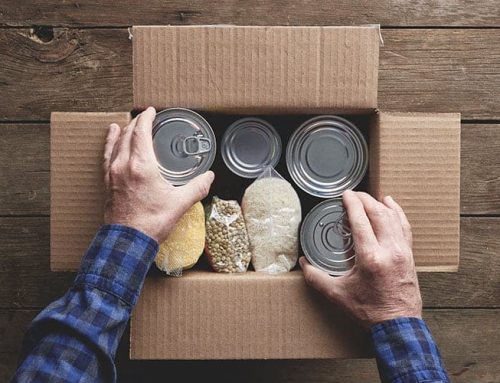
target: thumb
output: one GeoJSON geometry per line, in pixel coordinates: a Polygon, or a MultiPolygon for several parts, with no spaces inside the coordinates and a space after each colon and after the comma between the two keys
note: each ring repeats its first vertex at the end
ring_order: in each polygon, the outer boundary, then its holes
{"type": "Polygon", "coordinates": [[[178,205],[183,211],[187,211],[191,206],[200,201],[208,195],[211,185],[214,179],[214,174],[212,171],[208,171],[191,180],[186,184],[175,189],[178,197],[178,205]]]}
{"type": "Polygon", "coordinates": [[[332,277],[325,272],[316,268],[309,263],[305,257],[300,257],[299,262],[304,274],[305,280],[307,284],[319,292],[327,298],[336,303],[340,303],[342,297],[340,293],[340,278],[332,277]]]}

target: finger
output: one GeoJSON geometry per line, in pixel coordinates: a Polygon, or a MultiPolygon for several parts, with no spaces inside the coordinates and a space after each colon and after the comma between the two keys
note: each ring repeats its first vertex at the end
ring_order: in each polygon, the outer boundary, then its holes
{"type": "Polygon", "coordinates": [[[372,249],[378,247],[378,242],[375,235],[362,203],[357,194],[357,193],[350,191],[343,192],[343,204],[347,212],[348,217],[354,243],[356,248],[356,252],[361,256],[365,253],[367,249],[372,249]]]}
{"type": "Polygon", "coordinates": [[[363,192],[359,192],[358,195],[363,205],[377,239],[380,244],[381,242],[388,243],[392,242],[394,238],[403,232],[398,218],[394,212],[382,203],[378,201],[368,194],[363,192]]]}
{"type": "Polygon", "coordinates": [[[401,223],[404,236],[410,247],[412,246],[412,235],[411,226],[403,210],[399,204],[390,196],[385,196],[382,202],[388,207],[397,212],[401,223]]]}
{"type": "Polygon", "coordinates": [[[153,123],[156,115],[156,111],[153,107],[149,107],[139,115],[137,121],[132,138],[131,149],[134,154],[138,156],[147,160],[151,160],[155,158],[153,145],[152,134],[152,129],[153,123]]]}
{"type": "Polygon", "coordinates": [[[137,117],[135,117],[122,131],[119,139],[115,147],[115,149],[112,155],[112,162],[119,157],[124,162],[128,162],[130,155],[130,146],[131,138],[137,122],[137,117]]]}
{"type": "Polygon", "coordinates": [[[108,188],[109,184],[109,171],[112,153],[115,146],[119,138],[120,134],[120,128],[117,124],[113,123],[109,127],[104,148],[104,159],[103,163],[104,181],[105,187],[108,188]]]}
{"type": "Polygon", "coordinates": [[[178,196],[178,203],[179,211],[178,213],[182,215],[186,211],[193,205],[197,202],[200,201],[208,195],[211,185],[214,179],[214,174],[212,171],[208,171],[196,177],[186,184],[175,189],[178,196]]]}
{"type": "Polygon", "coordinates": [[[301,267],[307,284],[319,292],[326,297],[336,302],[340,302],[340,295],[338,287],[338,278],[331,277],[325,272],[316,268],[309,263],[305,257],[299,257],[299,263],[301,267]]]}

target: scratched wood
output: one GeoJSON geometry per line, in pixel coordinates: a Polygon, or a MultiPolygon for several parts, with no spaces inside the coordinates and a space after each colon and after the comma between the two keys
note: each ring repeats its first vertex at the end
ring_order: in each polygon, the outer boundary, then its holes
{"type": "Polygon", "coordinates": [[[385,26],[500,26],[500,16],[497,0],[484,0],[479,4],[466,0],[439,1],[427,0],[414,1],[410,0],[384,0],[380,1],[364,0],[354,2],[347,0],[332,1],[300,0],[248,0],[244,1],[232,0],[223,0],[215,3],[207,1],[153,0],[147,2],[102,0],[98,2],[88,0],[68,1],[56,1],[3,0],[0,9],[0,25],[20,26],[43,25],[86,26],[119,26],[157,24],[214,24],[297,25],[344,25],[381,24],[385,26]]]}
{"type": "MultiPolygon", "coordinates": [[[[500,126],[500,14],[497,0],[474,2],[464,0],[436,1],[383,0],[379,1],[307,1],[223,0],[217,2],[152,0],[148,2],[100,0],[54,1],[0,0],[0,104],[0,121],[18,121],[13,124],[0,123],[0,296],[0,381],[6,381],[13,372],[25,327],[40,308],[59,296],[70,286],[74,273],[49,273],[49,130],[47,122],[51,111],[121,111],[131,109],[131,44],[126,26],[143,24],[346,25],[380,23],[385,44],[380,55],[379,105],[383,110],[461,112],[465,120],[487,120],[488,124],[462,124],[461,212],[466,215],[487,215],[492,217],[463,217],[461,221],[461,264],[459,273],[419,275],[424,301],[427,308],[426,318],[439,344],[454,382],[500,382],[500,366],[498,362],[500,325],[500,238],[500,158],[497,145],[500,126]]],[[[136,362],[128,360],[128,342],[125,335],[118,354],[118,371],[122,382],[152,381],[179,376],[185,381],[250,382],[379,382],[374,360],[306,361],[171,362],[167,361],[136,362]]]]}
{"type": "MultiPolygon", "coordinates": [[[[131,43],[127,29],[55,29],[53,38],[46,42],[41,37],[28,28],[0,29],[0,59],[2,63],[0,74],[0,94],[8,95],[9,102],[0,103],[0,121],[17,120],[49,120],[50,111],[127,111],[131,109],[132,87],[131,43]]],[[[391,111],[461,112],[464,119],[500,119],[500,72],[498,68],[500,53],[500,29],[388,29],[382,31],[385,45],[381,50],[379,79],[379,105],[382,110],[391,111]]]]}
{"type": "MultiPolygon", "coordinates": [[[[293,383],[312,382],[321,382],[366,383],[379,381],[374,359],[358,360],[258,361],[128,361],[128,333],[126,333],[118,351],[117,366],[120,382],[161,381],[182,377],[183,382],[231,382],[285,382],[293,383]]],[[[455,310],[426,310],[424,316],[440,347],[448,370],[455,383],[484,383],[497,382],[500,375],[500,365],[497,358],[500,351],[500,309],[487,309],[473,310],[469,309],[455,310]]],[[[15,368],[23,334],[27,325],[36,314],[37,310],[0,310],[0,381],[8,381],[15,368]]]]}

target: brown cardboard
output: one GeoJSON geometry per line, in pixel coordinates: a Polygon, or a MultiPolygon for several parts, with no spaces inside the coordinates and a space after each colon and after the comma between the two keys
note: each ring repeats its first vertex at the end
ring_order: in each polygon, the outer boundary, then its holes
{"type": "Polygon", "coordinates": [[[379,113],[371,130],[370,141],[370,193],[379,199],[386,195],[390,195],[398,201],[405,211],[413,230],[413,250],[418,271],[458,271],[459,256],[460,172],[460,114],[379,113]]]}
{"type": "Polygon", "coordinates": [[[51,270],[58,271],[76,270],[79,266],[81,258],[98,228],[102,224],[104,199],[103,190],[103,179],[101,171],[104,145],[107,129],[110,123],[114,122],[122,126],[126,125],[130,118],[130,113],[62,113],[52,112],[51,117],[51,220],[51,232],[50,241],[51,255],[50,260],[51,270]]]}
{"type": "Polygon", "coordinates": [[[134,79],[134,107],[142,109],[150,105],[160,108],[178,106],[207,111],[249,113],[305,112],[314,113],[340,111],[344,113],[355,111],[370,111],[377,107],[378,62],[380,36],[378,26],[356,27],[284,27],[212,26],[141,26],[132,28],[134,79]]]}
{"type": "MultiPolygon", "coordinates": [[[[420,271],[454,271],[458,268],[459,220],[459,115],[389,114],[376,112],[379,29],[366,27],[136,27],[132,29],[134,53],[134,105],[139,108],[152,104],[159,108],[179,106],[208,111],[248,113],[363,113],[372,115],[373,123],[370,132],[370,192],[378,197],[392,194],[406,210],[413,226],[415,258],[420,271]]],[[[132,319],[131,330],[131,357],[135,359],[256,359],[366,357],[370,349],[364,335],[354,323],[337,311],[305,285],[300,271],[274,276],[252,272],[239,275],[229,275],[193,270],[180,278],[148,277],[132,319]]],[[[102,220],[102,186],[101,161],[106,126],[113,121],[124,125],[130,118],[128,113],[53,113],[51,125],[51,266],[54,270],[77,269],[80,258],[102,220]]]]}
{"type": "Polygon", "coordinates": [[[130,355],[131,359],[213,359],[330,358],[365,357],[370,355],[366,333],[353,325],[351,320],[338,311],[333,310],[326,300],[307,287],[300,271],[274,276],[253,272],[241,274],[225,274],[203,271],[191,271],[179,278],[151,277],[147,279],[142,295],[132,317],[130,355]]]}

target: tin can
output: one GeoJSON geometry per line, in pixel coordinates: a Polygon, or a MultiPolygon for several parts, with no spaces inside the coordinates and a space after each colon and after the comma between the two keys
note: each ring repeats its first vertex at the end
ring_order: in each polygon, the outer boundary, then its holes
{"type": "Polygon", "coordinates": [[[162,176],[172,184],[176,186],[185,184],[195,177],[209,170],[215,158],[216,150],[216,141],[214,133],[208,122],[201,116],[192,110],[180,108],[173,108],[161,111],[157,114],[153,124],[153,146],[158,165],[162,176]]]}
{"type": "Polygon", "coordinates": [[[358,128],[347,120],[337,116],[330,116],[326,115],[312,118],[301,125],[291,136],[287,146],[286,155],[287,167],[291,177],[300,188],[311,195],[323,198],[329,198],[338,197],[346,190],[355,188],[362,180],[368,167],[368,149],[366,141],[358,128]]]}
{"type": "Polygon", "coordinates": [[[343,206],[341,199],[336,198],[321,202],[310,211],[305,218],[302,224],[300,232],[300,240],[302,249],[305,256],[312,265],[324,271],[333,276],[341,276],[350,270],[354,264],[355,258],[354,245],[346,213],[343,206]]]}
{"type": "Polygon", "coordinates": [[[259,176],[263,169],[269,166],[275,167],[279,161],[282,149],[281,138],[273,126],[263,119],[252,117],[248,117],[237,120],[229,126],[222,137],[221,146],[221,152],[223,160],[226,165],[231,171],[239,176],[246,178],[255,178],[259,176]]]}

